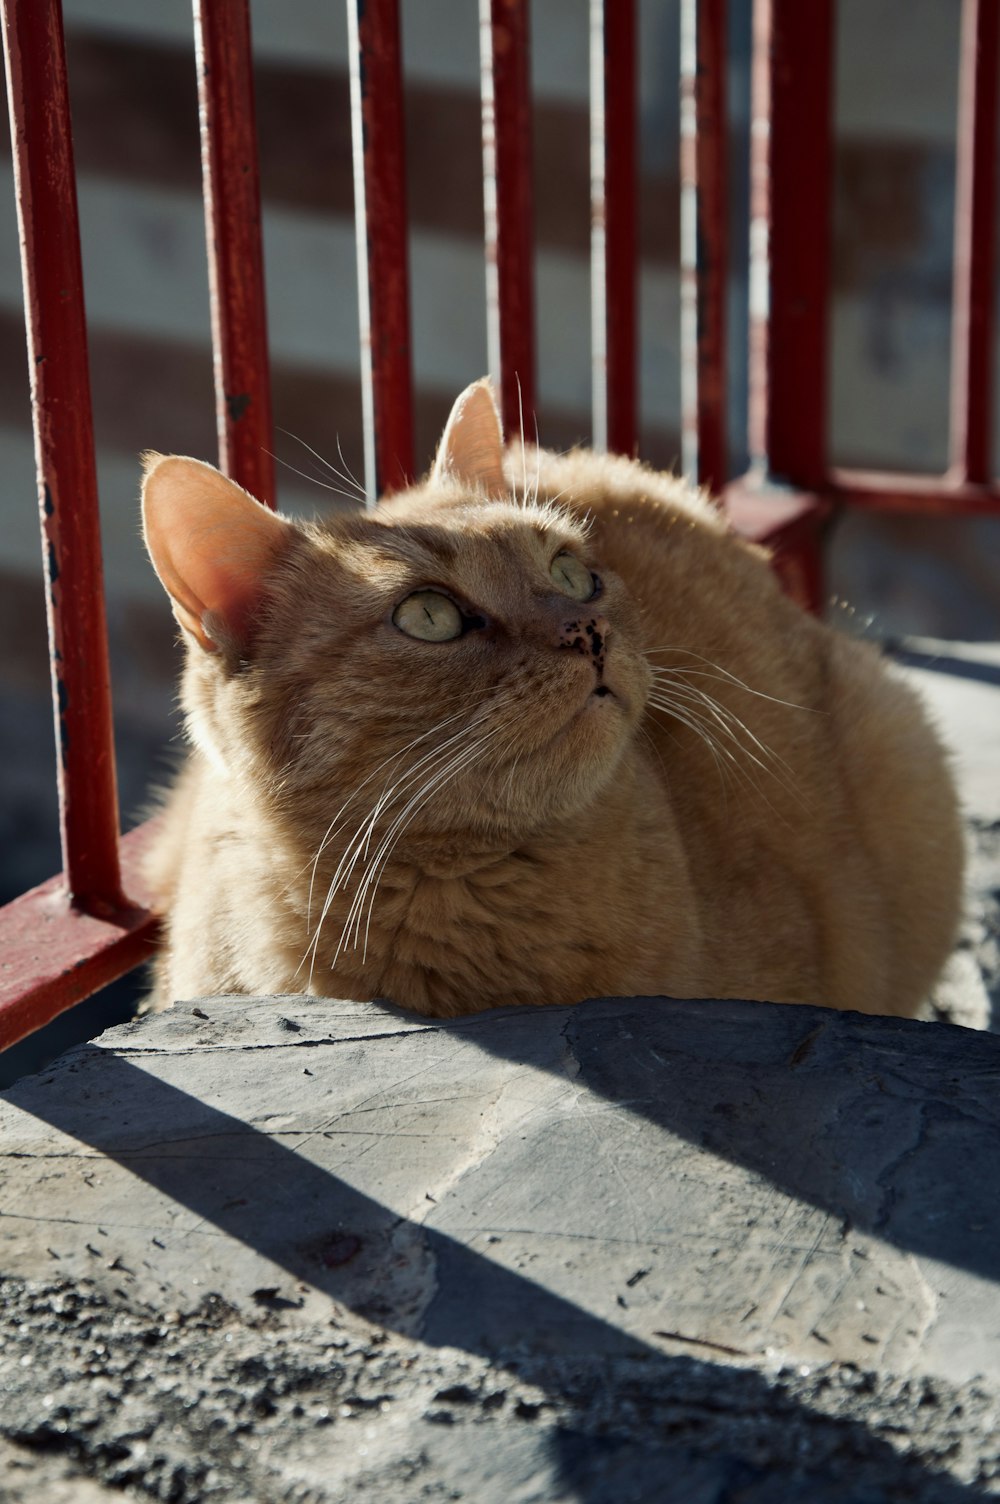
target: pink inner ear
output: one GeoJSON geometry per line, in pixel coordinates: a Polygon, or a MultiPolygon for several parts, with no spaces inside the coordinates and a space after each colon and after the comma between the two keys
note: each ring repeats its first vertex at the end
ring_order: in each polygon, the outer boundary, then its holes
{"type": "Polygon", "coordinates": [[[242,646],[248,641],[253,618],[264,592],[266,577],[292,536],[289,525],[211,467],[193,459],[151,457],[143,490],[143,517],[146,542],[157,574],[171,597],[176,617],[207,652],[217,650],[219,634],[242,646]]]}
{"type": "Polygon", "coordinates": [[[484,378],[465,389],[456,400],[443,433],[432,473],[434,480],[451,477],[496,496],[506,494],[508,489],[503,472],[503,440],[502,429],[490,382],[484,378]]]}

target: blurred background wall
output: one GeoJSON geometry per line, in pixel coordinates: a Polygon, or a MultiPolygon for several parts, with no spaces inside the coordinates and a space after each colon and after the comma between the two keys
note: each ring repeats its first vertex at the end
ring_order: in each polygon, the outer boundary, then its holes
{"type": "MultiPolygon", "coordinates": [[[[64,0],[81,219],[124,822],[140,818],[150,782],[165,777],[178,745],[171,695],[176,666],[171,616],[138,541],[136,454],[144,448],[216,456],[195,76],[189,0],[64,0]]],[[[839,0],[830,429],[835,462],[934,472],[946,466],[959,0],[839,0]]],[[[318,483],[324,477],[305,445],[361,471],[352,171],[345,7],[336,0],[252,0],[280,505],[306,514],[349,503],[318,483]]],[[[413,333],[419,462],[426,464],[454,393],[486,369],[477,0],[402,0],[407,94],[413,333]]],[[[0,713],[0,902],[50,875],[59,864],[37,511],[10,151],[4,124],[0,160],[0,713]]],[[[590,437],[588,0],[536,0],[533,9],[540,439],[557,448],[590,437]]],[[[830,590],[871,633],[1000,638],[1000,530],[995,523],[854,516],[838,522],[830,546],[830,590]]],[[[678,0],[640,0],[641,152],[641,397],[643,458],[669,466],[679,457],[678,278],[678,0]]],[[[745,319],[750,0],[731,0],[730,108],[732,141],[731,445],[734,474],[745,460],[745,319]]]]}

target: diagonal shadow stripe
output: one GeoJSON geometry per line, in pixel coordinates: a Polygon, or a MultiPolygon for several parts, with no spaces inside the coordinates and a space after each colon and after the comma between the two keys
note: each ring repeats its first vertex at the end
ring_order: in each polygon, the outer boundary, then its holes
{"type": "MultiPolygon", "coordinates": [[[[642,1361],[628,1372],[647,1394],[669,1373],[672,1388],[710,1397],[719,1382],[740,1414],[754,1415],[754,1456],[766,1455],[768,1434],[779,1436],[793,1416],[816,1418],[785,1393],[776,1408],[773,1388],[761,1373],[665,1355],[519,1273],[507,1270],[456,1239],[406,1218],[244,1121],[170,1084],[106,1049],[88,1045],[67,1058],[50,1082],[21,1082],[6,1100],[115,1161],[194,1215],[369,1319],[435,1346],[453,1347],[516,1369],[528,1355],[542,1360],[532,1377],[566,1401],[589,1362],[593,1379],[614,1386],[621,1359],[642,1361]],[[414,1288],[426,1293],[417,1319],[393,1319],[401,1263],[414,1288]],[[323,1254],[331,1245],[340,1252],[351,1238],[366,1252],[356,1261],[329,1264],[323,1254]],[[146,1126],[140,1138],[123,1125],[139,1118],[146,1126]],[[114,1108],[95,1111],[93,1095],[114,1108]]],[[[663,1491],[663,1471],[700,1480],[713,1500],[738,1496],[768,1504],[780,1499],[842,1500],[829,1476],[796,1470],[794,1493],[781,1493],[782,1480],[747,1463],[739,1447],[708,1462],[692,1451],[674,1410],[670,1427],[637,1452],[633,1441],[584,1437],[558,1426],[550,1440],[553,1464],[582,1504],[607,1504],[624,1476],[637,1497],[689,1499],[690,1493],[663,1491]]],[[[971,1504],[982,1492],[897,1453],[856,1420],[838,1417],[821,1421],[837,1435],[838,1456],[849,1459],[854,1497],[882,1501],[898,1486],[910,1497],[942,1504],[971,1504]]],[[[572,1046],[599,1090],[616,1090],[576,1039],[572,1046]]],[[[603,1003],[590,1008],[613,1025],[621,1024],[622,1008],[603,1003]]],[[[625,1061],[631,1103],[635,1093],[634,1073],[625,1061]]]]}
{"type": "Polygon", "coordinates": [[[86,1045],[72,1057],[79,1069],[58,1094],[23,1083],[6,1094],[11,1102],[113,1160],[200,1219],[281,1267],[294,1281],[302,1281],[375,1322],[441,1346],[453,1346],[486,1356],[494,1355],[496,1330],[504,1330],[511,1350],[523,1342],[536,1351],[608,1353],[636,1356],[653,1354],[656,1350],[523,1276],[507,1270],[448,1235],[404,1217],[261,1130],[160,1079],[109,1051],[86,1045]],[[101,1098],[113,1100],[124,1121],[139,1112],[143,1126],[139,1143],[113,1119],[102,1124],[88,1108],[89,1089],[99,1078],[101,1098]],[[413,1320],[393,1321],[399,1290],[412,1294],[413,1320]],[[394,1282],[386,1278],[390,1263],[395,1266],[394,1282]]]}
{"type": "MultiPolygon", "coordinates": [[[[575,1063],[577,1086],[766,1179],[786,1193],[904,1250],[997,1282],[997,1317],[1000,1321],[1000,1037],[952,1026],[776,1004],[658,999],[598,999],[567,1010],[563,1035],[575,1063]]],[[[461,1030],[478,1049],[516,1061],[525,1058],[522,1031],[489,1026],[486,1014],[444,1024],[461,1030]]]]}

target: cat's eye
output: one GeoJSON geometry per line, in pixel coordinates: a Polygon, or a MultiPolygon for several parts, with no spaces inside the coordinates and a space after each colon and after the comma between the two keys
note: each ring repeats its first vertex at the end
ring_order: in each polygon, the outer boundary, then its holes
{"type": "Polygon", "coordinates": [[[596,593],[597,583],[591,572],[573,554],[562,552],[555,557],[550,567],[550,574],[556,585],[562,592],[579,601],[589,600],[596,593]]]}
{"type": "Polygon", "coordinates": [[[395,626],[410,637],[427,642],[441,642],[458,638],[463,633],[463,617],[457,606],[447,596],[431,590],[416,591],[402,601],[395,609],[392,619],[395,626]]]}

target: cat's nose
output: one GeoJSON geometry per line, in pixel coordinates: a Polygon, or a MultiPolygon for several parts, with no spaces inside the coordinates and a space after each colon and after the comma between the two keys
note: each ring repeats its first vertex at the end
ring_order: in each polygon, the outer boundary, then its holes
{"type": "Polygon", "coordinates": [[[598,669],[603,669],[607,641],[610,631],[610,624],[604,615],[583,616],[564,621],[559,632],[559,648],[572,650],[592,658],[598,669]]]}

